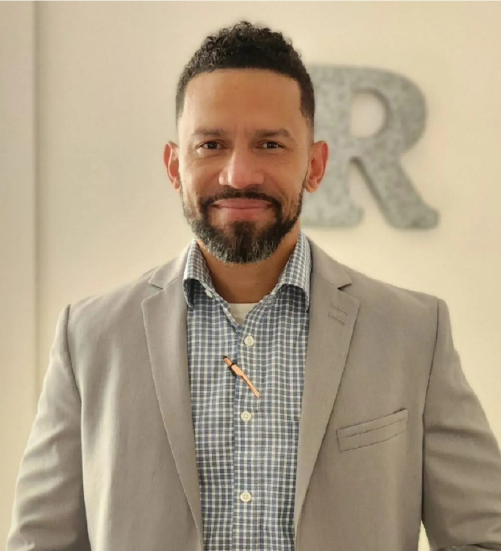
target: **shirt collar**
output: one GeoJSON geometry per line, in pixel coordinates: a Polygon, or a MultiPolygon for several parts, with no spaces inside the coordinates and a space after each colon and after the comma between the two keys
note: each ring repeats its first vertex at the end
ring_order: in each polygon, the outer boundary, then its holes
{"type": "MultiPolygon", "coordinates": [[[[302,231],[301,231],[295,248],[280,276],[277,284],[270,295],[275,295],[282,286],[295,286],[303,290],[306,301],[306,307],[308,310],[310,297],[310,283],[312,262],[311,261],[311,248],[307,238],[302,231]]],[[[189,248],[183,278],[183,286],[186,301],[189,307],[193,307],[193,285],[194,281],[198,281],[206,290],[213,294],[217,294],[214,288],[210,272],[202,253],[194,237],[189,248]]]]}

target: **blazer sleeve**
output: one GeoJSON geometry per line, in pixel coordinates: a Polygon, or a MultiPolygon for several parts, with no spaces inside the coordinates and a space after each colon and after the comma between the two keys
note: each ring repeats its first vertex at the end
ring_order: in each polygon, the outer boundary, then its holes
{"type": "Polygon", "coordinates": [[[424,412],[423,486],[422,519],[432,551],[501,550],[501,456],[500,449],[479,400],[466,379],[461,367],[459,356],[454,347],[451,331],[449,311],[445,302],[438,299],[437,334],[424,412]]]}
{"type": "Polygon", "coordinates": [[[80,436],[81,406],[80,398],[73,374],[67,339],[67,328],[70,306],[66,306],[60,313],[57,324],[55,338],[51,349],[48,369],[45,377],[36,415],[22,460],[16,486],[12,522],[7,542],[7,551],[46,551],[50,550],[69,551],[90,551],[83,498],[81,440],[80,436]]]}

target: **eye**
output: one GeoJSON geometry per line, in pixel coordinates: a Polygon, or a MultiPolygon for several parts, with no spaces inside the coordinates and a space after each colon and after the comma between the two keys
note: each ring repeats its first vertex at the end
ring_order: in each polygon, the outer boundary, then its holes
{"type": "Polygon", "coordinates": [[[265,145],[264,149],[275,149],[282,148],[282,145],[274,141],[267,141],[262,144],[264,147],[265,145]]]}
{"type": "Polygon", "coordinates": [[[215,150],[217,149],[220,144],[217,142],[213,141],[209,141],[202,144],[201,144],[200,148],[204,149],[215,150]]]}

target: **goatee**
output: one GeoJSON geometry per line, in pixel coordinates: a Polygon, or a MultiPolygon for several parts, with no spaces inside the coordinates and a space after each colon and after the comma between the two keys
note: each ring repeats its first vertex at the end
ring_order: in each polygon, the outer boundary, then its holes
{"type": "Polygon", "coordinates": [[[244,264],[261,262],[273,255],[285,237],[294,227],[301,213],[305,182],[304,181],[301,191],[294,203],[295,207],[293,213],[288,217],[284,217],[282,206],[277,200],[256,192],[245,190],[243,193],[237,190],[231,190],[223,197],[211,198],[201,202],[199,206],[200,218],[194,216],[187,207],[182,187],[180,188],[184,215],[194,234],[214,257],[225,264],[244,264]],[[268,201],[275,212],[275,220],[261,228],[257,222],[245,220],[228,223],[225,227],[218,227],[209,222],[209,208],[212,203],[218,200],[234,198],[243,199],[259,199],[268,201]]]}

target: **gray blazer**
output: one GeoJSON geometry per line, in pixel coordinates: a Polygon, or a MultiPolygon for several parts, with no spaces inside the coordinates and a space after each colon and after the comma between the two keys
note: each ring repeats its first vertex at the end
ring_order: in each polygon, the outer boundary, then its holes
{"type": "MultiPolygon", "coordinates": [[[[417,551],[421,519],[433,549],[501,550],[501,453],[480,403],[465,378],[453,343],[447,306],[441,299],[376,281],[333,260],[310,240],[313,257],[310,328],[300,426],[294,525],[297,551],[417,551]]],[[[67,306],[60,314],[38,410],[20,468],[7,551],[203,551],[201,510],[187,364],[186,305],[181,285],[188,246],[180,256],[115,291],[67,306]]]]}

